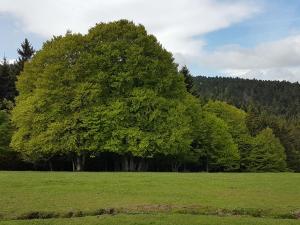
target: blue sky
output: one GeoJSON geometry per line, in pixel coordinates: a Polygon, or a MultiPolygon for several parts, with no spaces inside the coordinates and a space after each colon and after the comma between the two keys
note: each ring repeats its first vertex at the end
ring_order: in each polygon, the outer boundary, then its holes
{"type": "MultiPolygon", "coordinates": [[[[208,52],[212,52],[225,46],[236,45],[247,49],[251,49],[258,45],[270,42],[281,40],[290,36],[299,35],[300,33],[300,0],[265,0],[256,2],[261,6],[261,11],[250,18],[226,28],[214,31],[207,34],[202,37],[205,41],[204,49],[208,52]]],[[[192,65],[198,73],[211,75],[216,73],[222,75],[222,71],[212,68],[204,68],[206,66],[192,65]]],[[[300,77],[299,73],[298,77],[300,77]]]]}
{"type": "Polygon", "coordinates": [[[187,64],[194,75],[213,75],[236,76],[251,78],[300,81],[300,0],[184,0],[167,0],[163,1],[155,0],[150,1],[144,0],[110,0],[109,2],[93,0],[61,0],[57,2],[49,0],[1,0],[0,9],[0,54],[14,60],[17,56],[16,51],[26,36],[36,49],[41,49],[42,43],[53,35],[64,34],[67,29],[84,33],[97,22],[105,22],[123,18],[144,24],[149,32],[155,34],[164,47],[173,53],[176,60],[180,65],[187,64]]]}
{"type": "Polygon", "coordinates": [[[207,50],[211,50],[223,46],[223,45],[238,44],[244,47],[250,48],[260,43],[281,39],[287,36],[300,32],[300,0],[272,0],[264,1],[259,1],[262,7],[262,11],[254,16],[246,20],[223,29],[205,35],[205,40],[207,43],[207,50]]]}
{"type": "Polygon", "coordinates": [[[42,43],[48,39],[37,34],[29,32],[25,32],[22,28],[22,24],[12,15],[8,13],[0,13],[0,25],[1,29],[0,38],[0,51],[2,58],[4,55],[9,59],[13,59],[17,58],[17,50],[20,46],[20,43],[24,41],[25,38],[28,38],[32,44],[35,48],[36,49],[40,49],[42,45],[42,43]]]}

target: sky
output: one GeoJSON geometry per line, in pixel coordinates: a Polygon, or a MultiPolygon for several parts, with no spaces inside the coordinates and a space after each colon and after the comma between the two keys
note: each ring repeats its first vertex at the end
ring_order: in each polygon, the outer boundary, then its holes
{"type": "Polygon", "coordinates": [[[148,32],[155,35],[160,43],[169,51],[173,53],[176,62],[180,65],[187,65],[193,75],[218,76],[228,76],[269,80],[286,80],[294,82],[300,81],[300,0],[108,0],[62,0],[58,1],[52,0],[0,0],[0,54],[11,60],[17,58],[17,50],[24,39],[28,38],[36,50],[41,49],[43,43],[54,35],[65,34],[68,29],[74,32],[87,33],[88,29],[98,23],[126,19],[145,26],[148,32]]]}

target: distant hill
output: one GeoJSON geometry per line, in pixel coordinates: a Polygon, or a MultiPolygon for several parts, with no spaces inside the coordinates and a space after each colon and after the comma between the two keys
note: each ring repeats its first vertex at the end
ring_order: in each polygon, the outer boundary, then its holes
{"type": "Polygon", "coordinates": [[[291,118],[300,117],[300,83],[293,83],[285,81],[269,81],[244,79],[238,78],[215,77],[196,76],[198,77],[193,77],[194,85],[194,92],[205,100],[212,99],[225,101],[238,107],[246,110],[251,104],[258,108],[279,116],[283,116],[287,118],[291,118]]]}

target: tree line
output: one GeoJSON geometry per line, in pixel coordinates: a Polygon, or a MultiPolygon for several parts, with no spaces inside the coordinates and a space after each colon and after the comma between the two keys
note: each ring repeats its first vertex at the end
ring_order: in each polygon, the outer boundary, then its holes
{"type": "Polygon", "coordinates": [[[237,78],[213,77],[198,76],[193,78],[193,90],[196,95],[200,96],[204,101],[215,100],[225,101],[247,112],[246,124],[251,135],[257,135],[259,132],[268,127],[272,129],[275,135],[284,147],[287,158],[287,162],[288,168],[296,171],[300,171],[300,85],[298,82],[292,83],[285,81],[273,81],[253,80],[237,78]]]}
{"type": "Polygon", "coordinates": [[[1,85],[16,87],[13,98],[8,97],[9,88],[1,97],[2,109],[0,116],[0,159],[0,167],[36,169],[63,170],[154,171],[277,171],[297,170],[296,166],[289,164],[289,159],[298,160],[286,152],[285,144],[280,138],[271,123],[261,126],[262,114],[257,114],[255,110],[249,111],[199,93],[195,82],[186,66],[179,70],[173,58],[172,54],[165,50],[153,35],[149,35],[143,26],[124,20],[98,24],[85,35],[68,32],[63,36],[57,36],[44,43],[43,48],[35,53],[31,45],[23,43],[19,53],[21,57],[14,65],[5,65],[4,61],[1,67],[20,67],[17,73],[9,72],[16,82],[9,83],[11,79],[3,79],[6,70],[0,69],[1,85]],[[29,52],[28,57],[21,63],[22,53],[29,52]],[[15,159],[17,163],[7,163],[15,159]]]}

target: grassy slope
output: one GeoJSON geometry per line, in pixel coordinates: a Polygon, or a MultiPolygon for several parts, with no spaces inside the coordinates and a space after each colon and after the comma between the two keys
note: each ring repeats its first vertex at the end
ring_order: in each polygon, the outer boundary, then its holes
{"type": "Polygon", "coordinates": [[[123,215],[111,216],[91,217],[64,219],[35,220],[19,221],[6,221],[0,222],[0,225],[80,225],[84,224],[89,225],[299,225],[300,222],[296,220],[278,220],[262,218],[256,218],[222,217],[207,216],[191,215],[184,215],[174,214],[170,215],[162,214],[158,214],[154,215],[123,215]]]}
{"type": "Polygon", "coordinates": [[[41,211],[64,212],[80,210],[86,211],[111,207],[131,207],[139,205],[153,205],[158,204],[178,206],[207,206],[216,208],[231,209],[240,208],[269,210],[275,214],[283,214],[292,211],[300,210],[300,174],[291,173],[265,174],[247,174],[237,173],[233,174],[179,173],[65,173],[29,172],[0,172],[0,216],[5,217],[13,217],[33,211],[41,211]]]}

